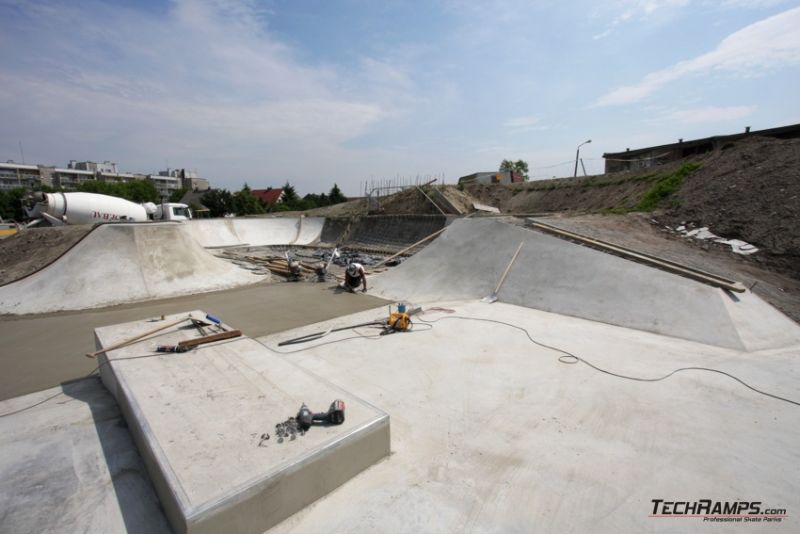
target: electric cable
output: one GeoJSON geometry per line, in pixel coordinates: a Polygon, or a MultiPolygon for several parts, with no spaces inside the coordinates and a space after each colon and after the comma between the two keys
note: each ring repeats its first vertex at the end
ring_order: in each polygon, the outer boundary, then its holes
{"type": "MultiPolygon", "coordinates": [[[[582,363],[599,372],[622,379],[643,382],[656,382],[665,380],[678,373],[689,371],[702,371],[719,374],[732,379],[747,388],[759,394],[781,401],[795,405],[800,407],[800,402],[773,394],[754,387],[738,377],[728,372],[713,368],[694,366],[678,368],[663,376],[651,378],[626,375],[604,369],[568,351],[536,340],[526,328],[500,320],[486,318],[449,315],[436,319],[426,320],[419,317],[416,326],[426,325],[430,327],[421,331],[410,329],[404,333],[410,333],[430,331],[434,328],[434,323],[447,319],[467,320],[500,324],[523,332],[530,341],[536,345],[560,353],[558,361],[563,364],[573,365],[578,363],[582,363]]],[[[371,336],[360,333],[357,329],[362,327],[383,325],[382,321],[374,321],[312,334],[291,340],[282,344],[297,344],[315,340],[334,332],[352,329],[357,335],[329,341],[289,351],[279,351],[255,338],[251,338],[272,352],[278,354],[293,354],[328,345],[355,339],[378,340],[386,336],[380,334],[371,336]]],[[[146,358],[165,355],[162,353],[157,353],[113,359],[103,362],[83,378],[88,378],[92,376],[104,365],[117,361],[146,358]]],[[[65,393],[61,391],[32,405],[4,414],[0,414],[0,418],[10,416],[38,406],[65,393]]],[[[431,308],[420,313],[421,315],[428,311],[438,311],[444,313],[451,313],[455,311],[447,308],[431,308]]]]}
{"type": "Polygon", "coordinates": [[[59,391],[59,392],[44,399],[34,404],[3,414],[0,414],[0,418],[11,416],[27,410],[31,409],[51,400],[65,393],[63,391],[59,391]]]}
{"type": "Polygon", "coordinates": [[[604,369],[583,358],[563,349],[557,348],[535,340],[524,327],[493,319],[449,315],[433,320],[418,319],[424,323],[433,323],[447,319],[455,319],[481,321],[504,325],[524,332],[530,341],[539,346],[561,353],[557,360],[562,364],[573,364],[582,363],[599,372],[623,379],[644,382],[656,382],[664,380],[680,372],[691,371],[702,371],[716,373],[730,378],[756,393],[781,401],[795,405],[800,407],[800,402],[773,394],[754,387],[731,373],[713,368],[695,366],[678,368],[663,376],[652,378],[629,376],[604,369]]]}

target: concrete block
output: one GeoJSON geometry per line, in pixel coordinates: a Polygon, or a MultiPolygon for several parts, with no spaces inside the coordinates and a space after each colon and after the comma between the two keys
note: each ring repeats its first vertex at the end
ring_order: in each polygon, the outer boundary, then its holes
{"type": "MultiPolygon", "coordinates": [[[[245,337],[204,345],[188,353],[154,353],[155,345],[170,344],[200,335],[188,323],[167,329],[158,336],[101,356],[103,382],[117,399],[173,529],[180,533],[203,533],[222,532],[249,533],[263,532],[329,492],[390,453],[389,417],[384,412],[289,362],[252,339],[245,337]],[[346,401],[346,421],[341,426],[313,427],[304,435],[278,444],[274,426],[295,414],[303,401],[314,411],[325,411],[336,397],[346,401]],[[269,440],[260,440],[265,432],[271,435],[269,440]]],[[[162,321],[140,321],[95,329],[97,348],[109,346],[157,327],[162,321]]],[[[188,313],[165,317],[166,322],[177,320],[188,313]]],[[[193,311],[193,317],[204,318],[205,312],[193,311]]]]}

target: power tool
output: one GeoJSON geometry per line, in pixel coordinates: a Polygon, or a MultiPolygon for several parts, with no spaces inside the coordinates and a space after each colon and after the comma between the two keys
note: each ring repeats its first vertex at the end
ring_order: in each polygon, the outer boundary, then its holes
{"type": "Polygon", "coordinates": [[[398,304],[396,312],[392,312],[390,306],[388,319],[384,330],[381,335],[401,331],[408,331],[412,323],[409,315],[406,311],[406,305],[401,303],[402,304],[398,304]]]}
{"type": "Polygon", "coordinates": [[[387,330],[400,331],[405,331],[409,329],[411,322],[410,318],[408,314],[404,312],[392,312],[389,317],[387,324],[387,330]]]}
{"type": "Polygon", "coordinates": [[[303,431],[308,430],[313,424],[323,425],[327,424],[338,425],[342,424],[345,419],[345,402],[336,398],[331,404],[328,411],[324,413],[312,413],[305,403],[303,403],[296,417],[299,426],[303,431]]]}

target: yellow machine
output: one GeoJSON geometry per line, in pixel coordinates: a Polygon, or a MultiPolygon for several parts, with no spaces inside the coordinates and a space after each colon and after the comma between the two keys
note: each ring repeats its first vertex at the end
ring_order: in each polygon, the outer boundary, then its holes
{"type": "Polygon", "coordinates": [[[0,217],[0,239],[8,237],[17,233],[18,229],[17,225],[13,222],[4,222],[0,217]]]}
{"type": "Polygon", "coordinates": [[[387,324],[387,328],[391,330],[398,331],[406,331],[410,328],[411,320],[408,314],[409,313],[397,311],[399,312],[391,312],[387,324]]]}

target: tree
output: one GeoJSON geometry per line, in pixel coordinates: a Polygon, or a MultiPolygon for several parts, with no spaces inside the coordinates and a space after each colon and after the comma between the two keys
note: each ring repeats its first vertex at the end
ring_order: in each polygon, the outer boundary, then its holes
{"type": "Polygon", "coordinates": [[[169,202],[174,203],[179,203],[183,197],[191,189],[182,187],[175,191],[171,193],[169,198],[169,202]]]}
{"type": "Polygon", "coordinates": [[[344,196],[339,188],[338,189],[338,184],[334,183],[334,185],[330,191],[328,197],[329,202],[331,205],[341,203],[347,201],[347,197],[344,196]]]}
{"type": "Polygon", "coordinates": [[[235,214],[239,216],[254,214],[260,214],[265,213],[265,210],[259,199],[254,196],[246,182],[242,189],[233,195],[233,206],[235,214]]]}
{"type": "Polygon", "coordinates": [[[6,190],[0,190],[0,216],[4,219],[13,219],[19,221],[24,220],[24,214],[22,206],[22,200],[28,191],[23,187],[6,190]]]}
{"type": "Polygon", "coordinates": [[[291,210],[303,209],[302,202],[294,187],[287,181],[283,187],[283,198],[282,203],[286,206],[291,210]]]}
{"type": "Polygon", "coordinates": [[[222,217],[228,214],[233,213],[235,209],[234,204],[233,195],[225,189],[215,189],[209,191],[203,195],[202,202],[209,210],[209,215],[212,217],[222,217]]]}
{"type": "Polygon", "coordinates": [[[516,173],[522,176],[524,180],[528,181],[529,177],[528,175],[529,169],[528,163],[523,160],[518,160],[514,162],[504,159],[501,163],[499,169],[501,171],[511,171],[516,173]]]}

